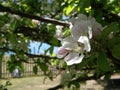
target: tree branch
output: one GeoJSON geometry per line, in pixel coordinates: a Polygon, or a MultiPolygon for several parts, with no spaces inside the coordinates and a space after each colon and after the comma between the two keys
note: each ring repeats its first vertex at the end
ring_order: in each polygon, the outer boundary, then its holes
{"type": "MultiPolygon", "coordinates": [[[[36,57],[41,58],[53,59],[57,59],[57,57],[53,57],[46,55],[39,54],[41,55],[33,54],[31,54],[23,51],[19,51],[20,54],[21,52],[28,56],[30,58],[38,58],[36,57]]],[[[10,51],[14,53],[16,53],[16,51],[15,50],[4,47],[0,47],[0,50],[3,50],[7,52],[10,51]]]]}
{"type": "Polygon", "coordinates": [[[65,22],[53,19],[48,18],[50,19],[46,18],[44,18],[34,15],[23,12],[22,12],[18,10],[12,9],[12,8],[1,5],[0,6],[0,12],[8,12],[9,13],[18,15],[24,17],[32,19],[35,19],[43,22],[50,23],[57,25],[61,25],[67,27],[69,27],[69,24],[65,22]]]}

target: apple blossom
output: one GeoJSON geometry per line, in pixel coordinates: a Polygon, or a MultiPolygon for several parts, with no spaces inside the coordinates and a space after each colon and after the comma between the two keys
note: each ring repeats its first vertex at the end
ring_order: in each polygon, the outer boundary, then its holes
{"type": "MultiPolygon", "coordinates": [[[[90,39],[92,39],[93,35],[95,38],[98,34],[99,35],[103,28],[102,27],[98,22],[96,22],[95,18],[91,17],[88,17],[82,14],[81,14],[76,18],[72,18],[70,21],[70,23],[71,35],[65,38],[61,39],[61,43],[62,45],[58,50],[58,52],[57,57],[60,58],[64,58],[64,59],[68,66],[69,65],[76,64],[80,63],[83,59],[85,55],[84,56],[84,52],[90,52],[91,50],[90,39]]],[[[58,30],[60,30],[63,28],[58,28],[58,30]]],[[[59,36],[61,37],[61,33],[60,36],[58,33],[58,37],[59,36]]]]}

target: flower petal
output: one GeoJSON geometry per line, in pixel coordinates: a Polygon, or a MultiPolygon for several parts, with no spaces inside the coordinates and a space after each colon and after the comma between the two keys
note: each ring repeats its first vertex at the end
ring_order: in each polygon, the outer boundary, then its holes
{"type": "Polygon", "coordinates": [[[83,14],[79,14],[78,16],[78,20],[87,20],[87,16],[83,14]]]}
{"type": "Polygon", "coordinates": [[[82,35],[86,35],[87,37],[89,28],[87,27],[91,27],[91,25],[90,21],[82,21],[80,22],[76,22],[76,24],[72,27],[71,32],[73,38],[77,41],[78,41],[79,37],[82,35]]]}
{"type": "Polygon", "coordinates": [[[62,30],[63,26],[57,25],[56,28],[58,30],[62,30]]]}
{"type": "Polygon", "coordinates": [[[92,37],[92,27],[88,27],[88,34],[90,40],[92,37]]]}
{"type": "Polygon", "coordinates": [[[69,52],[67,50],[62,47],[58,48],[57,58],[58,56],[58,58],[62,58],[69,52]]]}
{"type": "Polygon", "coordinates": [[[77,18],[71,18],[70,21],[72,24],[73,25],[75,25],[77,21],[78,22],[87,20],[87,16],[83,14],[79,14],[77,18]]]}
{"type": "Polygon", "coordinates": [[[67,65],[71,65],[80,63],[84,57],[84,55],[82,53],[80,57],[79,54],[80,53],[71,53],[69,54],[65,57],[65,62],[66,60],[67,65]]]}
{"type": "Polygon", "coordinates": [[[56,32],[55,36],[58,40],[62,40],[62,35],[63,37],[62,30],[56,30],[56,32]]]}
{"type": "Polygon", "coordinates": [[[63,37],[62,30],[63,26],[61,26],[57,25],[56,28],[56,32],[55,36],[58,40],[62,40],[62,35],[63,37]]]}
{"type": "Polygon", "coordinates": [[[80,39],[79,37],[78,42],[85,44],[84,45],[84,50],[87,50],[85,51],[90,52],[91,48],[88,37],[86,36],[80,36],[80,39]]]}
{"type": "Polygon", "coordinates": [[[77,46],[77,42],[70,36],[71,37],[68,37],[62,40],[61,45],[62,43],[62,47],[68,50],[72,50],[77,46]]]}
{"type": "Polygon", "coordinates": [[[93,26],[93,36],[96,37],[97,36],[102,32],[103,28],[104,27],[100,26],[102,25],[97,22],[95,22],[93,26]]]}

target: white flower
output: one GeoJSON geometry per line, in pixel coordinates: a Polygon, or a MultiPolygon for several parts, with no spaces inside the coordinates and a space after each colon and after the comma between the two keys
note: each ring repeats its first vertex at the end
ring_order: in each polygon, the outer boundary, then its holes
{"type": "MultiPolygon", "coordinates": [[[[58,58],[64,58],[64,59],[68,66],[69,65],[76,64],[80,63],[83,59],[84,58],[84,54],[82,53],[86,52],[90,52],[91,50],[90,41],[88,40],[92,39],[93,35],[94,37],[97,36],[101,32],[103,28],[102,27],[98,22],[96,22],[95,18],[84,16],[86,15],[81,14],[76,18],[72,18],[70,21],[71,36],[68,36],[68,37],[61,40],[61,42],[62,46],[58,49],[58,55],[57,53],[58,58]]],[[[60,29],[59,27],[58,29],[60,29]]]]}
{"type": "Polygon", "coordinates": [[[63,37],[62,30],[63,26],[61,26],[57,25],[56,28],[56,32],[55,36],[58,40],[62,40],[62,35],[63,37]]]}

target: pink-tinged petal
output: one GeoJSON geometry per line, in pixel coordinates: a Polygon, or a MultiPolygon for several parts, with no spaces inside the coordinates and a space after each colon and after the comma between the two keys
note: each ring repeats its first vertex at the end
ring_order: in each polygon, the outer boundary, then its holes
{"type": "Polygon", "coordinates": [[[85,51],[90,52],[91,48],[89,40],[87,36],[80,36],[80,39],[79,37],[78,42],[85,44],[84,45],[84,50],[87,50],[85,51]]]}
{"type": "Polygon", "coordinates": [[[71,65],[81,63],[81,62],[84,57],[84,55],[82,53],[80,57],[79,54],[80,53],[71,53],[67,55],[64,60],[66,61],[67,65],[71,65]]]}
{"type": "Polygon", "coordinates": [[[60,48],[58,52],[58,54],[62,54],[62,55],[67,53],[67,50],[63,48],[60,48]]]}
{"type": "Polygon", "coordinates": [[[61,46],[58,50],[57,57],[59,58],[63,58],[68,52],[69,51],[63,48],[61,46]]]}

